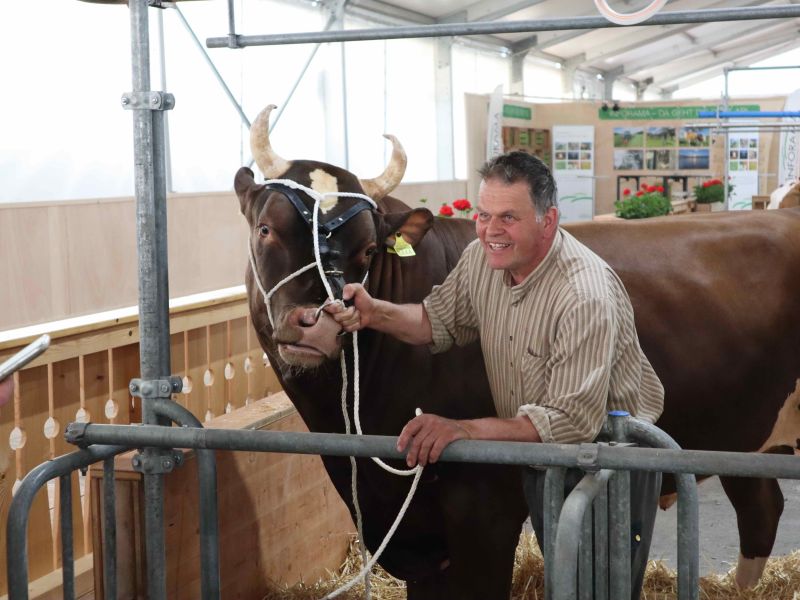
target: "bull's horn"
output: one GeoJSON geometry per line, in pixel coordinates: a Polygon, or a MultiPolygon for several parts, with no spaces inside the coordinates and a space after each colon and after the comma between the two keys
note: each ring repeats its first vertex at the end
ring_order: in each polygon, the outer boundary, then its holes
{"type": "Polygon", "coordinates": [[[383,173],[375,179],[359,180],[366,194],[376,201],[384,197],[397,187],[403,177],[407,163],[407,158],[404,150],[402,146],[395,136],[386,134],[384,137],[392,142],[393,150],[390,161],[383,173]]]}
{"type": "Polygon", "coordinates": [[[277,107],[272,104],[262,110],[251,125],[250,132],[250,137],[251,151],[255,161],[265,178],[269,179],[276,178],[286,172],[291,166],[291,162],[284,159],[275,153],[272,149],[269,138],[269,118],[271,111],[277,107]]]}

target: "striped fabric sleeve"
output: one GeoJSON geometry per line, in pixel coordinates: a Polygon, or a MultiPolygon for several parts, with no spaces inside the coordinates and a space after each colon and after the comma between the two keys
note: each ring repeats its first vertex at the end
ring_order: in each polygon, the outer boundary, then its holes
{"type": "Polygon", "coordinates": [[[568,443],[589,442],[596,437],[605,420],[610,377],[614,353],[616,332],[614,307],[610,299],[594,298],[581,301],[564,315],[555,338],[548,361],[550,365],[550,379],[547,383],[545,397],[520,407],[517,414],[528,415],[544,443],[568,443]]]}
{"type": "Polygon", "coordinates": [[[434,286],[430,294],[424,299],[423,304],[432,328],[432,342],[430,346],[432,353],[439,353],[448,350],[454,343],[460,346],[465,345],[478,339],[479,333],[477,317],[469,295],[469,258],[471,254],[468,247],[459,262],[440,286],[434,286]]]}

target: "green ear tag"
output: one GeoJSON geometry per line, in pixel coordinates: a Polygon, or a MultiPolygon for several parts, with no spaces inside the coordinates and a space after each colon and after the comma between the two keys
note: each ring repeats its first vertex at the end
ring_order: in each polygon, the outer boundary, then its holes
{"type": "Polygon", "coordinates": [[[415,256],[415,252],[413,248],[403,237],[399,232],[395,237],[395,243],[393,247],[387,247],[387,252],[389,253],[396,254],[402,258],[413,256],[415,256]]]}

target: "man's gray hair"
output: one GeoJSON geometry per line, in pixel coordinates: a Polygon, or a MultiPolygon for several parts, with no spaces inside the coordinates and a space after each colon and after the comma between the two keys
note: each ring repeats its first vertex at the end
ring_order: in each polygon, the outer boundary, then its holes
{"type": "Polygon", "coordinates": [[[479,169],[479,173],[484,181],[497,179],[509,185],[522,181],[527,183],[530,197],[538,216],[544,216],[550,207],[557,207],[557,188],[556,183],[549,168],[542,160],[537,157],[522,151],[514,151],[498,156],[488,161],[479,169]]]}

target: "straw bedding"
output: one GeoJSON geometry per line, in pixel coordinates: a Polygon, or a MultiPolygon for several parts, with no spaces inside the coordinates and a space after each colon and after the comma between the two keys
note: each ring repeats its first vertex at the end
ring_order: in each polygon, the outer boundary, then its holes
{"type": "MultiPolygon", "coordinates": [[[[700,600],[800,600],[800,549],[788,556],[770,559],[758,586],[750,590],[738,590],[731,574],[706,576],[700,580],[700,600]]],[[[543,598],[543,561],[534,537],[530,534],[523,534],[516,553],[512,600],[539,600],[543,598]]],[[[350,580],[361,569],[361,559],[354,539],[344,564],[327,580],[312,584],[298,584],[287,588],[275,586],[267,592],[263,600],[318,600],[350,580]]],[[[650,561],[646,576],[641,600],[670,600],[677,599],[676,573],[659,561],[650,561]]],[[[391,577],[380,568],[375,568],[371,576],[372,596],[373,600],[405,600],[405,591],[403,583],[391,577]]],[[[338,597],[344,600],[359,600],[364,598],[364,589],[361,583],[338,597]]]]}

